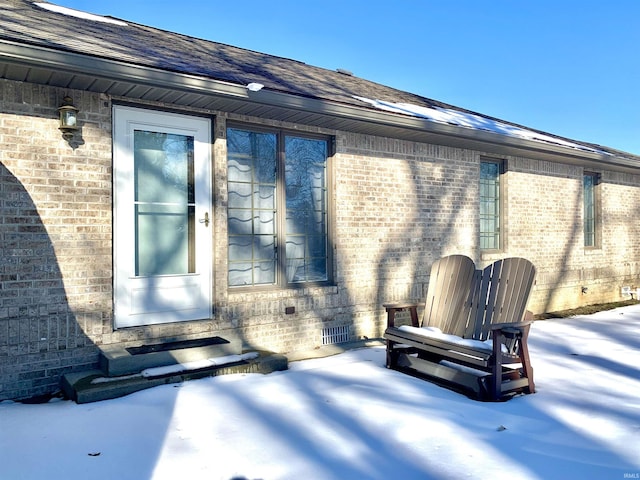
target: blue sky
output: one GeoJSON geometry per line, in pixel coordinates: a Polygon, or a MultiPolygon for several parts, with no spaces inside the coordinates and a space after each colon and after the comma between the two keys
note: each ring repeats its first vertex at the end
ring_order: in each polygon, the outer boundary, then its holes
{"type": "Polygon", "coordinates": [[[235,0],[126,0],[52,0],[56,4],[93,13],[109,15],[168,30],[298,60],[327,69],[344,68],[363,78],[547,132],[640,154],[640,0],[408,0],[235,0]]]}

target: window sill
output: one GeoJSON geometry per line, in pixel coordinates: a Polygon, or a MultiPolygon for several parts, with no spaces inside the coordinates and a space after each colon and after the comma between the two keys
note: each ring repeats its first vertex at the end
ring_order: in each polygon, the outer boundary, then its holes
{"type": "Polygon", "coordinates": [[[504,258],[505,254],[505,251],[501,249],[494,249],[490,250],[484,250],[480,251],[480,256],[481,260],[486,261],[490,261],[492,262],[504,258]]]}
{"type": "Polygon", "coordinates": [[[338,294],[338,286],[331,284],[324,285],[318,284],[307,284],[305,285],[288,286],[283,288],[271,285],[267,286],[229,287],[228,292],[229,301],[233,301],[235,295],[239,297],[249,294],[259,295],[263,297],[291,298],[307,296],[313,296],[334,295],[338,294]]]}

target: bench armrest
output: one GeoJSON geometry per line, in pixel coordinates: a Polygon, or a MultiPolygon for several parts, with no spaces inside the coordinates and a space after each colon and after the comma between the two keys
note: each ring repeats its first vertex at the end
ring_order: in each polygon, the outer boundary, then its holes
{"type": "Polygon", "coordinates": [[[500,336],[510,340],[519,339],[522,341],[526,341],[533,319],[528,321],[496,324],[490,325],[490,329],[493,333],[492,337],[496,338],[500,336]]]}
{"type": "Polygon", "coordinates": [[[491,324],[489,327],[491,331],[498,330],[504,330],[509,328],[518,329],[523,329],[523,328],[531,325],[534,321],[522,321],[524,322],[503,323],[495,324],[491,324]]]}
{"type": "Polygon", "coordinates": [[[394,327],[395,319],[395,313],[398,311],[409,310],[411,318],[412,326],[419,327],[419,323],[417,313],[417,303],[407,302],[398,302],[394,303],[386,303],[382,305],[386,308],[387,316],[387,328],[394,327]]]}
{"type": "Polygon", "coordinates": [[[413,307],[417,307],[418,304],[414,302],[396,302],[392,303],[386,303],[382,305],[388,310],[391,308],[396,309],[401,309],[413,307]]]}
{"type": "Polygon", "coordinates": [[[527,310],[522,321],[518,322],[504,323],[491,324],[489,328],[493,331],[496,330],[505,330],[509,328],[524,330],[524,328],[530,325],[534,322],[534,316],[532,312],[527,310]]]}

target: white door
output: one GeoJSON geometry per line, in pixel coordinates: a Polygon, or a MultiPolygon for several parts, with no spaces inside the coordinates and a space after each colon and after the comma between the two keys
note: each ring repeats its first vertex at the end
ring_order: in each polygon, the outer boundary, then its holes
{"type": "Polygon", "coordinates": [[[212,289],[211,160],[211,127],[209,119],[121,106],[116,106],[113,113],[114,125],[114,311],[116,328],[210,318],[212,289]]]}

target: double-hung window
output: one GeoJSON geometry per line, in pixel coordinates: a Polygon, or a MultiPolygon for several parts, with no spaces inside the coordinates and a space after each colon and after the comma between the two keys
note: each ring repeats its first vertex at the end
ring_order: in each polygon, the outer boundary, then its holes
{"type": "Polygon", "coordinates": [[[503,168],[502,162],[498,161],[482,160],[480,166],[480,188],[479,197],[480,210],[479,215],[480,227],[479,240],[481,250],[496,250],[501,248],[501,218],[502,214],[501,183],[501,176],[503,168]]]}
{"type": "Polygon", "coordinates": [[[599,183],[599,175],[595,173],[585,173],[583,176],[583,220],[584,242],[584,247],[596,247],[598,238],[597,234],[598,220],[598,204],[597,187],[599,183]]]}
{"type": "Polygon", "coordinates": [[[227,128],[228,174],[228,281],[230,287],[251,286],[290,286],[331,281],[329,237],[328,176],[329,140],[325,137],[307,136],[285,132],[238,127],[227,128]]]}

